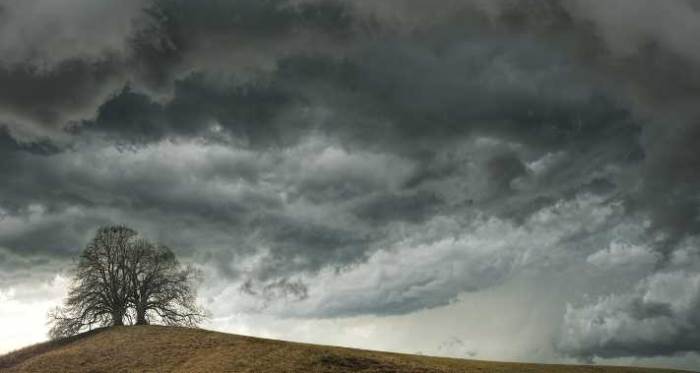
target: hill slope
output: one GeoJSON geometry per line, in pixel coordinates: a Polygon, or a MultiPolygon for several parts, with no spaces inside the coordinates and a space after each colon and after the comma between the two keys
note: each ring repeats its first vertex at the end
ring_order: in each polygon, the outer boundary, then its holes
{"type": "Polygon", "coordinates": [[[600,372],[658,373],[671,371],[633,368],[545,365],[489,362],[408,355],[304,344],[233,335],[203,330],[152,326],[133,326],[98,330],[65,340],[35,345],[0,357],[0,372],[83,372],[124,371],[191,372],[331,372],[413,372],[417,373],[438,372],[600,372]]]}

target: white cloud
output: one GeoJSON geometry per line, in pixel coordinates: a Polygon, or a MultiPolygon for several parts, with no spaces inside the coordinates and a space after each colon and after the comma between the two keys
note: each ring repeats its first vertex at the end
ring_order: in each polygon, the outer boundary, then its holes
{"type": "Polygon", "coordinates": [[[558,347],[563,351],[572,355],[586,357],[599,356],[603,357],[660,355],[688,351],[698,351],[700,323],[696,310],[700,300],[700,274],[694,272],[675,271],[654,273],[639,283],[633,293],[605,296],[592,303],[577,307],[570,304],[567,306],[558,347]]]}
{"type": "Polygon", "coordinates": [[[650,266],[655,264],[661,259],[661,255],[650,247],[645,245],[634,245],[628,242],[612,241],[608,248],[595,252],[587,257],[587,262],[599,267],[607,269],[612,269],[617,267],[636,266],[634,267],[645,266],[650,266]]]}
{"type": "Polygon", "coordinates": [[[47,314],[52,308],[60,304],[67,291],[68,279],[62,275],[58,274],[50,281],[39,284],[23,284],[12,288],[0,289],[0,330],[2,330],[2,338],[0,338],[0,354],[23,346],[47,340],[47,314]]]}
{"type": "MultiPolygon", "coordinates": [[[[536,213],[521,226],[499,218],[437,216],[422,225],[396,224],[386,240],[378,244],[383,246],[370,255],[366,262],[354,265],[338,272],[334,269],[324,269],[317,275],[300,275],[299,278],[309,285],[309,299],[295,302],[285,300],[265,304],[259,311],[282,316],[327,317],[367,314],[398,314],[448,304],[464,291],[477,291],[500,284],[524,268],[539,268],[569,261],[572,255],[563,240],[582,231],[595,231],[604,227],[608,218],[617,212],[611,205],[599,205],[600,199],[590,195],[583,195],[576,199],[555,204],[536,213]]],[[[261,306],[255,296],[248,299],[238,291],[239,283],[225,285],[205,298],[211,298],[211,304],[229,304],[223,300],[238,294],[239,301],[233,309],[250,311],[261,306]]],[[[225,312],[225,306],[216,306],[220,312],[225,312]]]]}

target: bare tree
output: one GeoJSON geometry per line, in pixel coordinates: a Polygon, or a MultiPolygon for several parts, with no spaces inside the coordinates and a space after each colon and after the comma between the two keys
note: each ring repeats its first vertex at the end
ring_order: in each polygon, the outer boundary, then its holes
{"type": "Polygon", "coordinates": [[[158,323],[194,327],[205,317],[205,313],[197,306],[194,285],[199,273],[191,266],[182,266],[169,248],[138,238],[135,230],[122,226],[111,226],[98,229],[97,233],[81,254],[73,274],[73,282],[63,306],[57,308],[49,314],[50,336],[56,338],[73,335],[97,326],[124,326],[124,319],[136,324],[158,323]]]}
{"type": "Polygon", "coordinates": [[[128,274],[126,270],[131,242],[137,234],[134,230],[123,226],[101,227],[80,256],[73,274],[73,282],[63,306],[56,309],[49,314],[51,328],[49,333],[52,338],[73,335],[95,326],[122,325],[129,301],[129,289],[123,285],[128,281],[128,274]]]}
{"type": "Polygon", "coordinates": [[[136,320],[136,325],[143,325],[155,322],[168,325],[195,326],[205,317],[205,312],[196,303],[196,295],[194,291],[194,283],[198,277],[198,272],[192,266],[181,266],[175,255],[167,246],[157,245],[145,240],[139,240],[132,246],[131,261],[129,265],[130,293],[130,301],[135,310],[136,320]]]}

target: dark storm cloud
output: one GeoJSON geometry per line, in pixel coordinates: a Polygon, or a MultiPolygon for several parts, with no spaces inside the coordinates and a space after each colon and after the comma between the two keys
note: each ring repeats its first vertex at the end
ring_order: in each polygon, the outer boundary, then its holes
{"type": "Polygon", "coordinates": [[[102,87],[112,79],[118,68],[118,64],[108,59],[93,61],[78,59],[64,60],[57,65],[46,69],[30,64],[16,64],[8,66],[0,66],[0,84],[3,88],[0,94],[0,105],[4,110],[5,114],[10,113],[16,115],[19,122],[23,119],[55,126],[59,126],[72,119],[70,115],[97,103],[97,99],[102,93],[102,87]]]}
{"type": "MultiPolygon", "coordinates": [[[[626,115],[586,81],[573,62],[528,38],[486,38],[452,41],[437,51],[430,41],[391,40],[375,43],[346,59],[316,55],[280,59],[277,70],[248,82],[221,81],[212,76],[196,74],[174,81],[173,97],[162,102],[146,93],[125,88],[97,107],[95,119],[84,122],[78,133],[96,131],[120,142],[153,143],[167,138],[205,135],[215,125],[232,135],[254,145],[261,143],[288,144],[289,137],[296,141],[305,127],[281,128],[278,116],[291,106],[298,108],[327,107],[338,116],[313,125],[322,132],[338,136],[344,141],[370,147],[389,146],[392,151],[411,155],[432,152],[435,146],[476,133],[506,138],[532,145],[535,152],[595,140],[613,124],[625,119],[626,115]]],[[[178,62],[197,47],[196,42],[220,35],[238,34],[255,39],[276,37],[299,29],[348,31],[350,21],[342,4],[325,2],[291,5],[284,2],[207,2],[194,6],[186,2],[161,1],[150,4],[129,41],[133,54],[126,65],[154,69],[167,75],[157,79],[169,79],[169,61],[178,62]]],[[[44,185],[67,185],[42,201],[51,207],[62,203],[92,206],[99,204],[135,206],[160,209],[169,214],[177,212],[232,220],[250,212],[235,203],[214,206],[216,199],[197,198],[201,206],[188,203],[177,192],[161,193],[162,185],[143,173],[144,180],[101,175],[95,181],[88,172],[77,172],[69,182],[62,173],[45,167],[44,185]]],[[[434,212],[426,201],[386,193],[354,209],[361,217],[418,221],[434,212]]],[[[502,189],[525,170],[517,157],[509,158],[518,169],[497,170],[499,162],[491,161],[490,179],[502,189]]],[[[344,192],[333,179],[325,181],[332,200],[367,193],[374,187],[370,179],[344,192]]],[[[28,203],[18,196],[30,188],[28,178],[10,194],[14,204],[28,203]]],[[[69,79],[71,70],[57,65],[54,79],[69,79]]],[[[316,184],[302,184],[301,195],[323,196],[312,190],[316,184]]],[[[90,89],[58,80],[50,87],[77,87],[90,94],[90,89]]],[[[433,164],[424,164],[424,174],[432,172],[433,164]]],[[[177,181],[156,172],[156,178],[177,181]]],[[[29,102],[20,95],[17,102],[29,102]]]]}
{"type": "Polygon", "coordinates": [[[586,82],[586,73],[559,53],[540,47],[530,39],[470,38],[451,43],[438,53],[427,43],[386,42],[364,48],[363,52],[342,58],[319,55],[308,55],[281,59],[276,70],[243,83],[230,77],[230,84],[223,84],[215,77],[198,74],[176,81],[174,98],[163,105],[144,94],[125,90],[101,106],[96,121],[85,126],[93,130],[113,133],[135,142],[155,141],[168,136],[203,134],[214,122],[233,135],[251,144],[288,144],[297,141],[304,132],[313,129],[355,144],[373,147],[384,145],[399,153],[420,157],[438,144],[455,141],[470,135],[495,136],[525,143],[540,151],[572,146],[587,146],[614,131],[636,133],[629,114],[605,91],[586,82]],[[316,108],[331,109],[332,117],[319,122],[303,116],[302,112],[316,108]],[[280,113],[286,114],[284,123],[279,123],[280,113]]]}
{"type": "Polygon", "coordinates": [[[146,94],[132,91],[129,86],[112,97],[98,108],[96,120],[83,124],[86,130],[105,134],[118,142],[141,144],[159,141],[167,137],[178,136],[188,137],[206,135],[208,131],[221,129],[253,145],[267,145],[276,143],[284,129],[272,123],[276,116],[295,99],[288,92],[264,82],[257,82],[237,84],[233,81],[226,83],[213,77],[207,77],[201,74],[194,74],[176,82],[173,98],[164,104],[158,103],[146,94]]]}
{"type": "Polygon", "coordinates": [[[550,51],[541,48],[528,39],[467,38],[442,46],[438,53],[430,43],[379,43],[354,56],[340,60],[321,57],[283,60],[280,64],[280,75],[295,84],[320,89],[322,94],[329,90],[331,97],[318,97],[325,105],[351,105],[356,111],[350,112],[346,130],[349,137],[374,143],[378,141],[395,142],[420,150],[437,142],[444,142],[477,132],[484,134],[503,135],[540,142],[546,145],[579,138],[583,135],[592,137],[608,123],[625,116],[603,97],[598,97],[593,87],[581,80],[582,76],[573,63],[550,51]],[[374,123],[371,127],[361,123],[374,123]],[[559,84],[566,78],[567,84],[559,84]]]}
{"type": "Polygon", "coordinates": [[[342,266],[359,261],[365,254],[369,238],[362,232],[343,227],[335,227],[303,220],[298,218],[279,215],[267,215],[253,221],[252,226],[260,228],[263,234],[260,243],[269,247],[270,252],[258,273],[262,280],[275,276],[291,274],[307,270],[316,271],[327,266],[342,266]]]}
{"type": "Polygon", "coordinates": [[[48,139],[28,142],[23,142],[16,139],[12,136],[6,126],[0,125],[0,151],[6,158],[8,161],[15,153],[24,152],[40,155],[48,155],[57,153],[61,150],[48,139]]]}
{"type": "Polygon", "coordinates": [[[130,20],[139,13],[139,0],[127,0],[123,2],[103,2],[97,3],[81,0],[67,0],[49,1],[39,0],[30,2],[8,1],[3,3],[3,11],[0,15],[0,83],[3,88],[0,94],[1,121],[6,122],[12,132],[28,138],[41,137],[47,133],[54,136],[59,135],[56,130],[69,126],[71,121],[79,121],[92,115],[94,109],[124,78],[125,71],[124,40],[130,31],[130,20]]]}
{"type": "MultiPolygon", "coordinates": [[[[213,36],[226,37],[230,34],[239,34],[248,37],[278,37],[286,33],[300,31],[307,28],[313,30],[338,34],[350,31],[352,20],[349,10],[338,1],[300,2],[295,3],[283,0],[252,1],[244,0],[223,1],[219,0],[206,0],[196,4],[179,0],[154,0],[147,8],[147,14],[164,23],[172,25],[176,30],[164,29],[165,32],[179,33],[181,37],[195,40],[200,37],[207,38],[213,36]]],[[[249,39],[241,42],[249,42],[249,39]]]]}
{"type": "MultiPolygon", "coordinates": [[[[633,296],[610,295],[609,300],[569,309],[560,350],[576,357],[670,354],[690,350],[698,331],[696,298],[683,306],[662,298],[649,303],[643,295],[673,267],[693,278],[693,264],[674,263],[680,244],[700,233],[700,152],[700,111],[694,106],[700,94],[700,61],[694,33],[699,9],[688,2],[617,1],[613,7],[585,1],[446,1],[444,8],[411,0],[359,1],[158,0],[101,5],[42,5],[45,11],[27,12],[21,2],[2,4],[0,32],[0,157],[0,213],[0,267],[35,258],[66,258],[74,254],[96,226],[110,222],[132,224],[191,258],[212,265],[250,296],[314,301],[315,279],[329,269],[340,276],[369,264],[393,269],[390,257],[401,263],[385,287],[370,283],[311,311],[296,314],[329,316],[402,314],[450,303],[461,293],[499,285],[530,258],[518,250],[522,236],[551,250],[562,247],[568,254],[534,255],[545,262],[583,257],[624,219],[606,216],[620,207],[642,227],[648,219],[647,244],[665,256],[633,296]],[[501,242],[488,228],[514,231],[509,244],[488,246],[488,253],[468,239],[444,240],[470,228],[485,242],[501,242]],[[558,226],[561,205],[591,216],[593,228],[571,228],[584,219],[574,213],[558,226]],[[649,321],[655,333],[671,327],[669,339],[646,339],[632,333],[649,321]],[[596,321],[627,322],[631,327],[609,337],[596,321]],[[60,21],[48,30],[38,26],[52,17],[60,21]],[[458,265],[454,275],[436,270],[458,265]],[[410,232],[425,233],[410,242],[410,232]],[[482,215],[483,225],[469,223],[482,215]]],[[[371,267],[354,280],[373,279],[371,267]]]]}
{"type": "MultiPolygon", "coordinates": [[[[12,232],[4,232],[0,240],[0,247],[9,248],[11,254],[20,254],[25,257],[43,257],[47,256],[51,258],[62,259],[73,257],[84,246],[87,235],[96,225],[107,224],[108,220],[85,216],[78,213],[64,212],[61,216],[21,227],[12,232]]],[[[36,212],[24,211],[20,214],[26,218],[36,212]]]]}
{"type": "MultiPolygon", "coordinates": [[[[76,136],[102,134],[118,144],[146,145],[169,139],[193,137],[216,138],[218,129],[255,149],[260,145],[294,146],[311,129],[336,138],[352,147],[387,150],[419,161],[417,175],[439,179],[450,176],[455,166],[445,166],[445,172],[435,174],[434,162],[426,161],[440,152],[434,150],[472,135],[493,136],[531,146],[532,157],[573,146],[585,147],[617,128],[625,132],[627,114],[600,90],[587,82],[587,75],[568,57],[527,37],[492,36],[451,40],[438,46],[426,37],[414,42],[403,37],[370,43],[345,57],[314,54],[281,58],[274,70],[245,79],[227,75],[196,73],[177,79],[169,70],[172,64],[187,66],[184,56],[197,50],[197,42],[221,35],[240,34],[242,38],[274,38],[301,28],[320,30],[333,24],[333,29],[348,32],[349,21],[342,5],[327,2],[292,5],[281,2],[208,2],[194,7],[187,2],[165,1],[150,4],[129,41],[133,52],[128,63],[165,74],[152,80],[173,79],[173,95],[163,101],[151,93],[125,87],[97,107],[95,118],[76,127],[76,136]],[[320,108],[331,112],[331,117],[315,122],[299,113],[320,108]],[[329,21],[340,21],[341,28],[329,21]]],[[[145,168],[115,173],[59,165],[72,157],[57,158],[58,168],[35,158],[22,159],[26,167],[44,171],[40,175],[17,174],[17,182],[5,191],[5,205],[18,209],[29,203],[42,203],[52,211],[70,206],[124,208],[130,211],[150,211],[240,225],[252,220],[257,202],[271,198],[222,201],[222,195],[213,195],[204,187],[208,180],[193,172],[200,184],[182,187],[182,176],[167,170],[145,168]],[[33,184],[40,177],[40,185],[56,186],[52,194],[40,197],[33,184]]],[[[371,222],[409,221],[417,224],[438,212],[443,201],[432,191],[409,191],[402,194],[381,189],[373,178],[338,172],[335,176],[303,178],[295,187],[295,193],[317,203],[360,197],[379,189],[372,197],[359,200],[347,209],[358,217],[371,222]]],[[[276,245],[304,248],[308,269],[345,263],[364,258],[364,239],[344,238],[343,230],[301,229],[293,222],[262,230],[276,245]]],[[[527,174],[517,155],[497,156],[486,163],[492,190],[507,193],[513,180],[527,174]]],[[[279,250],[277,256],[299,255],[298,250],[279,250]]],[[[238,169],[208,177],[235,177],[238,169]]],[[[404,185],[415,185],[416,181],[405,180],[404,185]]]]}
{"type": "Polygon", "coordinates": [[[284,278],[267,283],[259,289],[256,288],[252,280],[247,280],[240,286],[240,291],[249,295],[257,296],[261,296],[269,302],[276,301],[280,299],[286,299],[290,298],[296,300],[302,300],[308,298],[308,287],[300,281],[291,281],[285,278],[284,278]]]}
{"type": "Polygon", "coordinates": [[[47,208],[50,212],[59,211],[75,206],[83,208],[116,208],[145,211],[156,210],[163,214],[175,214],[183,218],[191,217],[207,220],[224,220],[231,223],[241,220],[243,215],[250,213],[253,205],[257,210],[267,206],[273,208],[280,203],[275,198],[256,191],[245,184],[232,196],[224,189],[217,187],[217,183],[236,185],[239,179],[238,169],[246,169],[248,160],[242,159],[229,159],[232,163],[225,165],[217,164],[217,159],[211,159],[212,164],[196,170],[189,170],[171,163],[154,160],[139,165],[139,155],[131,151],[110,150],[105,154],[92,154],[100,159],[94,163],[85,157],[91,156],[72,151],[49,156],[27,155],[15,155],[14,164],[16,168],[8,171],[11,182],[3,185],[3,207],[21,211],[27,206],[34,204],[47,208]],[[187,174],[198,182],[191,184],[183,181],[187,174]],[[47,184],[52,186],[51,193],[40,193],[47,184]],[[112,170],[102,170],[111,165],[112,170]]]}
{"type": "Polygon", "coordinates": [[[354,212],[359,218],[374,224],[380,224],[388,222],[405,221],[420,223],[437,212],[442,204],[441,198],[437,194],[426,192],[417,192],[417,193],[405,195],[380,195],[372,196],[358,204],[355,208],[354,212]]]}
{"type": "Polygon", "coordinates": [[[661,247],[665,254],[669,254],[679,241],[688,236],[700,233],[700,202],[695,191],[700,184],[700,178],[697,171],[700,166],[700,156],[696,150],[700,143],[700,127],[695,119],[688,123],[679,124],[669,123],[664,124],[662,128],[651,128],[649,135],[654,138],[647,139],[648,159],[644,166],[643,175],[643,188],[640,194],[633,197],[632,203],[634,207],[648,208],[651,212],[654,224],[653,228],[667,234],[667,238],[661,247]]]}
{"type": "MultiPolygon", "coordinates": [[[[20,3],[8,4],[8,29],[5,38],[0,38],[0,49],[8,53],[0,65],[0,83],[5,88],[0,95],[0,105],[13,126],[21,129],[23,120],[40,127],[64,128],[72,122],[91,116],[105,96],[130,82],[136,86],[162,91],[171,88],[174,80],[192,71],[208,67],[220,58],[234,58],[244,65],[254,67],[262,57],[274,62],[275,49],[299,49],[293,45],[307,33],[321,35],[323,39],[344,38],[352,29],[352,17],[348,8],[338,2],[328,1],[293,4],[287,1],[252,1],[248,0],[191,2],[162,0],[158,1],[129,1],[117,10],[113,4],[64,4],[64,9],[48,3],[36,8],[26,8],[20,3]],[[52,18],[63,23],[54,36],[48,35],[48,23],[52,18]],[[84,6],[80,14],[72,14],[66,10],[71,6],[84,6]],[[21,47],[21,31],[30,42],[30,47],[21,47]],[[110,17],[109,21],[96,27],[95,18],[110,17]],[[28,26],[19,21],[28,18],[27,22],[37,22],[28,26]],[[259,43],[268,44],[269,48],[261,48],[259,43]],[[249,57],[250,53],[264,56],[249,57]],[[86,29],[73,30],[81,26],[86,29]]],[[[215,69],[226,70],[230,65],[225,64],[215,69]]]]}
{"type": "Polygon", "coordinates": [[[502,192],[511,190],[511,184],[516,178],[526,176],[527,172],[526,166],[522,162],[515,154],[502,154],[489,159],[486,165],[490,181],[495,189],[502,192]]]}
{"type": "MultiPolygon", "coordinates": [[[[280,47],[285,43],[294,43],[294,34],[309,32],[328,37],[341,37],[349,32],[352,25],[352,18],[348,9],[338,2],[326,1],[294,4],[285,0],[254,1],[248,0],[223,1],[219,0],[208,0],[195,3],[175,0],[155,0],[146,6],[145,15],[140,21],[141,27],[130,39],[134,60],[133,65],[147,85],[157,88],[169,84],[173,74],[187,67],[201,57],[193,54],[214,55],[228,49],[232,52],[258,47],[259,52],[280,47]]],[[[245,54],[239,58],[256,58],[245,54]]]]}

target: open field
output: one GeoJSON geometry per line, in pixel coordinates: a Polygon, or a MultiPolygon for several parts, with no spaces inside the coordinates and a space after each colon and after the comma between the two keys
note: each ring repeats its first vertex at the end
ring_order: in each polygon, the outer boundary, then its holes
{"type": "Polygon", "coordinates": [[[375,373],[404,372],[420,373],[437,372],[544,372],[561,373],[608,372],[650,373],[673,372],[669,370],[618,367],[550,365],[492,362],[409,355],[297,343],[242,336],[195,329],[152,326],[136,326],[100,329],[70,339],[34,345],[0,357],[0,371],[5,372],[254,372],[371,372],[375,373]]]}

